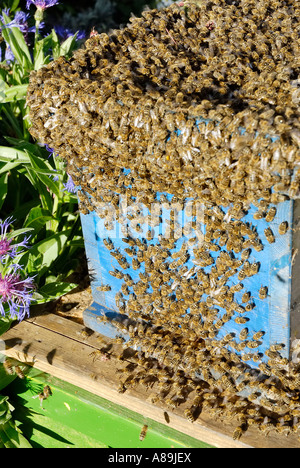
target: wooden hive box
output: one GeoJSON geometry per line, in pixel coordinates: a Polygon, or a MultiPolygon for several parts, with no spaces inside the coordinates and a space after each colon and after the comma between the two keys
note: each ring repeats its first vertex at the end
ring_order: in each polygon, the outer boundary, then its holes
{"type": "MultiPolygon", "coordinates": [[[[275,207],[277,211],[273,221],[268,223],[265,219],[256,220],[252,217],[257,211],[257,207],[251,206],[243,221],[254,225],[263,243],[263,249],[258,252],[252,249],[248,262],[259,264],[259,272],[255,275],[239,280],[238,274],[242,268],[239,268],[229,281],[230,286],[241,282],[244,288],[234,294],[234,300],[243,307],[246,305],[242,300],[243,294],[249,291],[251,295],[251,300],[255,307],[247,313],[235,313],[234,317],[247,317],[247,326],[249,334],[261,331],[266,332],[258,351],[262,353],[272,345],[281,343],[285,345],[281,352],[283,356],[289,358],[291,351],[291,343],[299,338],[298,310],[299,306],[298,294],[299,248],[299,234],[300,210],[299,201],[286,200],[275,207]],[[263,231],[269,227],[275,235],[275,242],[269,243],[263,231]],[[280,235],[277,231],[281,222],[287,222],[289,227],[284,235],[280,235]],[[262,285],[267,288],[267,294],[265,299],[259,298],[259,291],[262,285]]],[[[134,269],[131,264],[132,260],[125,250],[129,245],[122,239],[126,239],[124,225],[115,220],[113,224],[113,229],[107,231],[103,220],[95,211],[88,214],[81,214],[81,219],[86,251],[91,279],[91,285],[94,303],[84,314],[84,321],[87,326],[109,336],[120,333],[112,325],[98,320],[104,314],[114,318],[119,311],[115,298],[121,289],[122,281],[112,276],[110,272],[116,269],[129,273],[135,281],[139,281],[139,273],[144,271],[143,262],[138,270],[134,269]],[[121,252],[128,262],[129,269],[123,270],[104,244],[107,239],[111,239],[115,249],[121,252]],[[111,291],[100,291],[102,285],[110,285],[111,291]]],[[[236,323],[231,319],[222,329],[221,337],[230,332],[234,332],[238,337],[239,331],[246,325],[236,323]]],[[[154,230],[163,236],[170,216],[170,211],[162,208],[163,220],[154,230]]],[[[183,210],[177,214],[183,230],[185,224],[192,220],[192,216],[187,216],[183,210]]],[[[206,227],[203,219],[203,211],[198,209],[198,214],[202,228],[203,238],[197,240],[197,246],[204,242],[204,236],[206,227]]],[[[142,232],[130,230],[130,234],[145,241],[145,234],[151,227],[144,225],[142,232]]],[[[193,233],[185,236],[183,231],[183,237],[178,240],[178,246],[169,253],[180,250],[182,243],[190,238],[193,233]]],[[[196,268],[192,251],[195,245],[190,248],[191,259],[186,263],[191,268],[196,268]]],[[[157,237],[145,243],[152,246],[160,242],[157,237]]],[[[148,213],[147,207],[144,206],[144,213],[148,213]]],[[[240,253],[235,257],[240,260],[240,253]]],[[[243,353],[251,351],[247,348],[243,353]]],[[[212,267],[206,267],[209,272],[212,267]]],[[[218,239],[214,242],[218,246],[218,239]]]]}

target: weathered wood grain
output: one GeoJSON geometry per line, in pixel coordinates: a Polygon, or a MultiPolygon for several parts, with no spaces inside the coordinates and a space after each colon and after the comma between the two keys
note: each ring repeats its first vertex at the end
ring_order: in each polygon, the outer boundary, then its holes
{"type": "Polygon", "coordinates": [[[192,424],[184,418],[182,408],[177,408],[173,411],[161,404],[153,405],[147,399],[151,392],[139,387],[128,390],[122,395],[117,390],[119,383],[119,375],[116,371],[121,365],[117,358],[121,348],[116,345],[112,346],[111,359],[102,361],[99,354],[91,355],[110,340],[95,333],[90,336],[81,333],[85,329],[79,324],[53,314],[48,314],[35,317],[17,324],[1,336],[5,354],[28,364],[38,369],[104,398],[161,423],[165,424],[164,411],[168,412],[170,419],[169,426],[192,437],[221,448],[296,448],[300,447],[298,439],[295,435],[286,436],[274,435],[265,437],[260,432],[250,428],[240,441],[234,441],[231,436],[236,424],[232,422],[221,422],[212,418],[207,413],[202,412],[197,421],[192,424]]]}

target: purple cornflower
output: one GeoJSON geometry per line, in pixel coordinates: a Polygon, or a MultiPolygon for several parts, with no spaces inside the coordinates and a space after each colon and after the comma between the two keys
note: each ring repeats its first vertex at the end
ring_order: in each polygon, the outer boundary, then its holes
{"type": "MultiPolygon", "coordinates": [[[[4,17],[5,14],[8,18],[10,14],[10,9],[2,9],[2,15],[0,15],[0,20],[3,24],[3,28],[10,28],[15,27],[19,29],[24,35],[26,42],[27,42],[28,33],[36,33],[36,26],[29,27],[27,21],[30,15],[22,11],[17,11],[13,19],[7,23],[4,17]]],[[[7,44],[6,46],[5,59],[9,65],[14,60],[14,56],[11,50],[7,44]]],[[[39,22],[38,27],[39,30],[43,28],[45,24],[44,22],[39,22]]]]}
{"type": "MultiPolygon", "coordinates": [[[[12,20],[8,23],[5,24],[4,16],[0,14],[0,19],[3,24],[4,28],[16,27],[20,29],[22,33],[28,32],[28,25],[27,21],[29,16],[29,14],[25,13],[22,11],[17,11],[13,20],[12,20]]],[[[3,12],[8,17],[10,13],[9,9],[3,10],[3,12]]]]}
{"type": "MultiPolygon", "coordinates": [[[[69,37],[74,35],[75,34],[71,29],[58,25],[59,26],[55,26],[54,29],[57,35],[60,39],[65,40],[69,37]]],[[[78,33],[77,34],[76,39],[78,40],[85,39],[86,35],[84,31],[80,30],[76,32],[78,33]]]]}
{"type": "Polygon", "coordinates": [[[48,157],[49,159],[51,156],[56,157],[58,156],[58,153],[55,153],[54,148],[53,150],[50,146],[49,148],[49,145],[45,144],[45,146],[46,150],[50,153],[48,157]]]}
{"type": "Polygon", "coordinates": [[[13,221],[11,216],[4,221],[0,220],[0,261],[2,264],[7,255],[11,258],[14,258],[18,254],[22,252],[18,248],[23,247],[28,248],[28,242],[29,238],[25,237],[22,242],[12,244],[13,237],[9,238],[7,234],[7,230],[13,221]]]}
{"type": "Polygon", "coordinates": [[[77,188],[74,183],[70,175],[68,173],[68,178],[67,182],[63,184],[65,189],[66,190],[70,193],[75,193],[77,192],[77,188]]]}
{"type": "Polygon", "coordinates": [[[26,8],[29,9],[31,4],[35,5],[37,9],[38,8],[44,10],[55,5],[59,3],[58,0],[27,0],[26,4],[26,8]]]}
{"type": "MultiPolygon", "coordinates": [[[[15,57],[11,49],[7,44],[6,46],[4,57],[4,59],[7,63],[9,66],[15,59],[15,57]]],[[[0,47],[0,63],[2,60],[2,52],[0,47]]]]}
{"type": "Polygon", "coordinates": [[[33,278],[28,277],[23,280],[18,270],[22,267],[19,265],[13,264],[6,268],[6,273],[0,272],[0,315],[6,316],[5,303],[8,307],[11,319],[17,319],[20,321],[24,319],[26,315],[29,317],[30,309],[30,305],[35,288],[34,285],[33,278]]]}

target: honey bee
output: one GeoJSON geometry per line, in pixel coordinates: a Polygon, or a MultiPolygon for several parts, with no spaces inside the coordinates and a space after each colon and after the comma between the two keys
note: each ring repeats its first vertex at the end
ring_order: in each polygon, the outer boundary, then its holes
{"type": "Polygon", "coordinates": [[[248,320],[249,322],[249,319],[245,317],[241,317],[239,316],[235,318],[234,321],[238,324],[243,324],[247,323],[248,320]]]}
{"type": "Polygon", "coordinates": [[[248,336],[248,328],[244,328],[240,333],[239,335],[239,339],[242,340],[246,340],[248,336]]]}
{"type": "Polygon", "coordinates": [[[268,288],[265,286],[261,286],[261,288],[259,290],[259,298],[263,300],[264,299],[267,297],[268,293],[268,288]]]}
{"type": "Polygon", "coordinates": [[[259,331],[255,333],[254,333],[252,338],[254,339],[252,340],[259,340],[264,336],[265,332],[263,331],[259,331]]]}
{"type": "Polygon", "coordinates": [[[12,363],[9,359],[5,359],[4,363],[3,361],[3,366],[6,373],[10,375],[14,374],[15,373],[13,364],[12,363]]]}
{"type": "Polygon", "coordinates": [[[277,209],[275,207],[271,207],[267,213],[266,212],[265,220],[268,222],[272,222],[274,219],[276,215],[277,209]]]}
{"type": "Polygon", "coordinates": [[[25,375],[21,368],[19,368],[21,367],[17,365],[16,367],[15,365],[15,372],[20,379],[25,379],[25,375]]]}
{"type": "Polygon", "coordinates": [[[102,292],[106,291],[110,291],[111,290],[111,286],[109,285],[102,285],[98,287],[97,288],[98,291],[104,291],[102,292]]]}
{"type": "MultiPolygon", "coordinates": [[[[45,385],[43,388],[43,391],[38,394],[37,396],[39,399],[41,408],[43,408],[43,401],[51,396],[52,396],[52,390],[50,386],[49,385],[45,385]]],[[[33,398],[35,398],[34,396],[33,398]]]]}
{"type": "Polygon", "coordinates": [[[184,410],[184,414],[188,421],[192,423],[194,422],[196,418],[195,419],[195,415],[191,408],[188,408],[184,410]]]}
{"type": "Polygon", "coordinates": [[[286,234],[286,233],[288,229],[288,222],[286,221],[282,221],[284,222],[281,222],[278,228],[278,231],[280,235],[282,235],[286,234]]]}
{"type": "Polygon", "coordinates": [[[240,439],[244,432],[244,430],[243,426],[239,426],[235,428],[233,432],[232,438],[235,440],[239,440],[240,439]]]}
{"type": "Polygon", "coordinates": [[[251,297],[251,293],[249,292],[245,292],[242,296],[242,302],[244,303],[249,302],[249,301],[251,297]]]}
{"type": "Polygon", "coordinates": [[[106,238],[108,239],[104,238],[103,241],[103,243],[108,250],[112,251],[114,249],[114,245],[112,241],[110,240],[112,239],[106,238]]]}
{"type": "Polygon", "coordinates": [[[45,399],[49,397],[50,396],[52,396],[52,390],[50,386],[49,385],[45,385],[47,386],[44,386],[43,391],[43,395],[45,399]]]}
{"type": "Polygon", "coordinates": [[[264,228],[264,233],[268,242],[270,243],[274,243],[275,241],[275,237],[270,227],[269,227],[265,229],[264,228]]]}
{"type": "Polygon", "coordinates": [[[247,346],[252,349],[256,348],[260,346],[261,342],[257,340],[253,340],[255,341],[249,341],[247,342],[247,346]]]}
{"type": "Polygon", "coordinates": [[[255,220],[259,220],[264,218],[265,214],[262,210],[260,210],[256,211],[253,215],[253,217],[255,220]]]}
{"type": "MultiPolygon", "coordinates": [[[[296,2],[272,2],[271,14],[260,0],[253,9],[245,0],[218,5],[203,1],[200,6],[192,3],[185,7],[175,4],[160,10],[145,10],[140,18],[132,17],[129,25],[110,34],[95,34],[70,59],[60,58],[31,73],[26,100],[32,124],[30,134],[55,149],[67,163],[68,169],[81,190],[78,194],[82,214],[93,212],[103,219],[104,228],[114,228],[116,219],[122,222],[121,231],[126,244],[125,255],[116,250],[111,239],[107,238],[102,242],[123,269],[130,267],[126,259],[130,256],[135,274],[131,276],[113,268],[110,274],[123,282],[116,297],[116,306],[133,320],[144,319],[162,331],[161,336],[128,323],[125,327],[135,347],[160,356],[161,368],[138,350],[140,364],[159,375],[175,367],[189,374],[218,366],[229,376],[242,374],[247,367],[246,357],[262,364],[260,353],[235,354],[222,345],[222,326],[231,320],[246,323],[243,315],[256,307],[248,291],[241,292],[241,305],[236,302],[235,294],[243,290],[243,283],[259,271],[259,262],[249,262],[251,252],[260,253],[266,245],[260,238],[260,227],[275,220],[277,203],[298,195],[300,173],[296,167],[300,138],[297,122],[297,107],[293,101],[296,90],[291,83],[289,71],[299,53],[297,33],[298,13],[296,2]],[[123,214],[120,197],[126,195],[129,206],[141,201],[149,211],[146,248],[142,247],[129,231],[137,224],[140,232],[146,219],[140,211],[123,214]],[[200,223],[193,207],[187,208],[185,214],[194,218],[182,227],[177,215],[190,197],[206,206],[200,223]],[[167,224],[168,236],[160,236],[158,251],[154,248],[156,229],[163,222],[163,210],[171,211],[167,224]],[[242,220],[253,205],[257,208],[253,215],[258,227],[242,220]],[[182,238],[183,227],[190,238],[181,251],[176,248],[176,241],[182,238]],[[281,135],[277,141],[264,137],[265,133],[281,135]],[[211,35],[206,47],[198,38],[211,35]],[[185,54],[183,58],[180,44],[184,44],[185,54]],[[235,107],[242,100],[244,109],[235,107]],[[168,348],[161,348],[161,342],[168,343],[168,348]],[[246,134],[241,135],[241,127],[246,128],[246,134]],[[161,193],[174,194],[171,202],[170,197],[161,193]],[[249,69],[249,56],[253,63],[249,69]]],[[[285,397],[273,391],[274,403],[267,398],[274,414],[272,426],[284,433],[287,422],[276,419],[279,409],[288,413],[296,404],[295,389],[299,387],[293,362],[289,368],[289,379],[285,378],[287,364],[279,355],[272,355],[270,365],[262,375],[251,373],[248,382],[262,381],[271,369],[282,387],[287,379],[285,397]]],[[[227,395],[235,392],[234,382],[219,381],[209,374],[204,384],[214,389],[209,409],[221,418],[226,406],[230,415],[232,402],[227,395]],[[217,397],[218,385],[227,392],[225,397],[217,397]]],[[[225,345],[239,351],[259,345],[261,336],[255,333],[249,342],[235,343],[233,337],[225,345]]],[[[143,377],[136,375],[119,387],[121,392],[134,385],[143,377]]],[[[256,425],[268,428],[269,420],[249,413],[256,425]]],[[[264,231],[268,241],[275,242],[272,226],[264,231]]],[[[234,404],[237,419],[242,420],[244,408],[234,404]]],[[[249,396],[248,409],[258,403],[257,396],[249,396]]],[[[260,299],[267,296],[267,287],[258,293],[260,299]]]]}

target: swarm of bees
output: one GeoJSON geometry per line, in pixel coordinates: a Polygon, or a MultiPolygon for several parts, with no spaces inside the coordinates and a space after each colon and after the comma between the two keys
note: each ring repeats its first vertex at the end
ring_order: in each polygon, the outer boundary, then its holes
{"type": "MultiPolygon", "coordinates": [[[[232,436],[238,439],[252,424],[267,435],[271,429],[286,434],[299,430],[299,365],[283,357],[281,343],[263,349],[265,330],[250,331],[247,324],[257,305],[268,300],[268,287],[263,283],[257,291],[250,290],[251,279],[259,273],[261,265],[257,258],[264,249],[271,249],[277,238],[290,232],[288,222],[284,221],[274,228],[278,203],[299,196],[300,128],[296,81],[299,74],[299,9],[295,1],[257,0],[211,0],[197,5],[185,2],[184,7],[174,4],[165,9],[144,11],[140,18],[133,17],[125,28],[106,34],[92,34],[82,49],[77,50],[68,61],[62,57],[31,74],[27,97],[30,114],[32,135],[55,150],[67,163],[67,170],[77,185],[80,208],[83,214],[95,211],[103,221],[106,232],[112,231],[115,221],[120,222],[125,230],[122,249],[116,248],[108,235],[103,241],[115,266],[109,273],[123,283],[115,298],[117,309],[126,318],[122,321],[112,320],[120,333],[130,337],[122,346],[136,349],[134,366],[125,366],[119,389],[122,393],[138,384],[157,390],[149,397],[152,402],[163,401],[173,410],[185,403],[185,417],[193,423],[204,408],[220,419],[237,419],[238,425],[232,436]],[[184,227],[185,236],[182,243],[182,231],[177,215],[192,197],[194,203],[188,207],[191,220],[184,227]],[[163,209],[171,210],[167,236],[155,235],[155,228],[162,223],[163,209]],[[257,207],[251,224],[245,217],[252,206],[257,207]],[[205,206],[200,222],[197,218],[197,203],[205,206]],[[141,204],[148,209],[148,214],[136,208],[141,204]],[[124,212],[122,197],[126,199],[128,209],[124,212]],[[234,323],[233,331],[228,332],[228,323],[234,323]],[[142,235],[145,223],[148,231],[142,235]]],[[[98,290],[105,292],[111,290],[110,285],[104,284],[98,290]]]]}
{"type": "Polygon", "coordinates": [[[300,133],[297,79],[299,74],[299,7],[293,0],[282,2],[271,0],[229,2],[225,0],[214,0],[196,5],[191,3],[184,7],[174,4],[163,10],[144,11],[140,18],[132,17],[128,26],[112,32],[92,35],[68,62],[63,56],[31,74],[27,97],[33,136],[54,148],[68,163],[68,171],[81,188],[79,195],[83,210],[95,209],[95,202],[101,202],[117,193],[140,198],[146,203],[151,203],[157,191],[172,193],[181,199],[189,194],[204,202],[212,201],[222,206],[238,201],[250,203],[259,198],[276,203],[299,193],[299,151],[300,133]],[[215,28],[206,27],[211,20],[215,28]]]}

